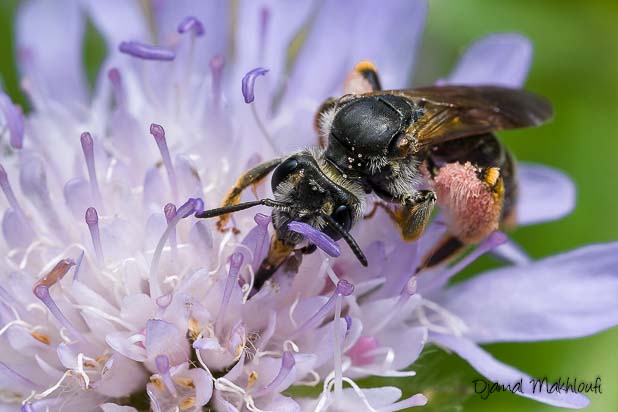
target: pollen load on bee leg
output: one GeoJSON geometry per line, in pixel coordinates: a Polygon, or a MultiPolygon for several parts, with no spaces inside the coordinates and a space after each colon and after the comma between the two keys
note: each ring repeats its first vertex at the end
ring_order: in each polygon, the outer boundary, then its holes
{"type": "Polygon", "coordinates": [[[478,243],[492,232],[498,229],[500,223],[503,195],[498,186],[500,177],[495,176],[498,171],[493,168],[490,172],[490,180],[494,182],[492,186],[485,180],[481,180],[478,168],[467,162],[463,164],[455,162],[444,165],[440,168],[433,180],[433,185],[437,195],[438,205],[445,215],[450,232],[463,242],[467,244],[478,243]]]}

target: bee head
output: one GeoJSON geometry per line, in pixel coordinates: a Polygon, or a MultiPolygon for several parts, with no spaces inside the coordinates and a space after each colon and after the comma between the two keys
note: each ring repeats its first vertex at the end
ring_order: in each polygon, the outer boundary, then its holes
{"type": "Polygon", "coordinates": [[[361,201],[357,195],[333,181],[319,165],[315,155],[309,151],[304,151],[293,154],[283,161],[273,172],[271,183],[275,200],[287,206],[273,209],[273,223],[279,239],[291,246],[296,245],[303,241],[302,235],[288,229],[288,224],[293,221],[304,222],[325,233],[335,240],[343,238],[349,243],[356,244],[348,233],[356,221],[362,216],[361,201]]]}

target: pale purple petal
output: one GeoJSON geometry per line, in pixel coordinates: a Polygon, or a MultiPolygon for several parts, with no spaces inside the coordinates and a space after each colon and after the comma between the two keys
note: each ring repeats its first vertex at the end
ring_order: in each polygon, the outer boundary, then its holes
{"type": "Polygon", "coordinates": [[[525,36],[515,33],[503,33],[487,36],[477,41],[471,45],[460,59],[456,67],[448,77],[440,83],[446,84],[485,85],[494,85],[515,88],[521,87],[524,83],[531,63],[533,52],[532,44],[525,36]]]}
{"type": "Polygon", "coordinates": [[[293,231],[301,234],[314,244],[325,252],[330,256],[337,257],[340,255],[340,250],[336,242],[324,233],[319,231],[306,223],[294,221],[288,224],[288,228],[293,231]]]}
{"type": "Polygon", "coordinates": [[[196,48],[195,62],[197,68],[207,69],[209,59],[218,54],[225,54],[228,49],[229,39],[230,3],[225,0],[196,1],[190,0],[163,0],[152,3],[158,37],[162,44],[174,43],[179,35],[178,30],[180,23],[190,16],[196,18],[204,27],[205,35],[196,40],[200,46],[196,48]]]}
{"type": "Polygon", "coordinates": [[[431,334],[430,339],[439,345],[456,353],[465,360],[482,375],[489,379],[490,381],[502,384],[514,384],[521,379],[523,393],[516,391],[517,395],[529,398],[555,406],[574,409],[578,409],[585,408],[589,403],[589,399],[585,396],[578,393],[560,391],[563,393],[547,393],[547,391],[533,391],[533,387],[530,381],[531,377],[511,367],[500,362],[494,358],[488,353],[471,341],[464,338],[437,334],[431,334]]]}
{"type": "Polygon", "coordinates": [[[257,403],[256,407],[257,406],[262,410],[282,412],[300,412],[300,405],[292,398],[277,394],[268,398],[267,403],[260,399],[257,403]]]}
{"type": "Polygon", "coordinates": [[[160,320],[151,319],[147,323],[145,345],[148,359],[152,362],[159,355],[167,355],[172,366],[182,363],[188,360],[189,354],[189,344],[181,331],[173,324],[160,320]]]}
{"type": "Polygon", "coordinates": [[[16,25],[16,34],[20,71],[33,88],[39,91],[38,95],[57,100],[70,106],[86,102],[87,89],[82,62],[82,39],[84,28],[84,20],[81,14],[76,1],[66,0],[54,1],[33,1],[23,2],[18,13],[16,25]]]}
{"type": "Polygon", "coordinates": [[[525,265],[494,270],[457,284],[449,288],[439,299],[441,305],[464,321],[469,329],[467,337],[477,342],[516,341],[531,341],[570,338],[585,336],[607,329],[618,324],[618,306],[615,301],[618,294],[618,243],[590,246],[525,265]]]}
{"type": "MultiPolygon", "coordinates": [[[[311,12],[320,1],[312,0],[291,2],[272,0],[259,1],[249,0],[241,0],[238,5],[237,16],[238,21],[236,36],[238,40],[235,45],[236,51],[234,58],[236,59],[234,78],[239,78],[248,70],[254,67],[261,66],[266,68],[270,71],[267,87],[274,89],[284,79],[283,74],[286,64],[286,58],[291,43],[299,32],[301,26],[307,22],[311,12]]],[[[272,90],[268,90],[268,96],[270,96],[272,90]]]]}
{"type": "Polygon", "coordinates": [[[10,146],[16,149],[21,149],[23,145],[24,129],[24,121],[23,114],[20,107],[13,104],[9,97],[0,90],[0,131],[5,127],[8,129],[10,146]]]}
{"type": "Polygon", "coordinates": [[[529,225],[559,219],[571,213],[575,207],[576,201],[576,189],[572,180],[559,170],[538,164],[522,163],[518,166],[519,191],[516,212],[517,225],[529,225]]]}
{"type": "Polygon", "coordinates": [[[526,264],[531,262],[532,260],[526,252],[516,243],[512,239],[508,239],[506,243],[498,246],[489,252],[492,256],[507,263],[518,265],[526,264]]]}
{"type": "MultiPolygon", "coordinates": [[[[340,94],[346,76],[359,61],[366,60],[374,61],[380,72],[384,88],[405,88],[411,76],[411,71],[416,50],[424,24],[427,6],[424,0],[400,0],[388,2],[388,7],[376,7],[375,1],[363,0],[354,3],[352,15],[350,3],[341,1],[329,1],[324,3],[294,64],[294,69],[291,75],[286,98],[294,100],[301,96],[319,103],[332,95],[340,94]]],[[[282,108],[291,102],[284,99],[282,108]]]]}
{"type": "Polygon", "coordinates": [[[116,52],[118,45],[123,41],[147,41],[149,37],[146,18],[138,2],[121,0],[109,0],[105,1],[93,0],[82,0],[85,8],[93,22],[104,38],[106,42],[108,51],[112,54],[116,52]]]}
{"type": "Polygon", "coordinates": [[[195,368],[189,370],[186,374],[191,378],[195,387],[196,399],[196,405],[203,406],[209,402],[212,396],[213,388],[213,383],[212,379],[204,369],[199,368],[195,368]]]}

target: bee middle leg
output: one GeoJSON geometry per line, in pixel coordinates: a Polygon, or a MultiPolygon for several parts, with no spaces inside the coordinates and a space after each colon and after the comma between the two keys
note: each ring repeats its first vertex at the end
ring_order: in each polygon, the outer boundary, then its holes
{"type": "Polygon", "coordinates": [[[377,206],[383,208],[395,223],[398,227],[404,240],[410,242],[418,239],[425,230],[429,222],[436,200],[436,194],[431,190],[423,190],[402,198],[402,204],[392,208],[382,203],[376,203],[377,206]]]}

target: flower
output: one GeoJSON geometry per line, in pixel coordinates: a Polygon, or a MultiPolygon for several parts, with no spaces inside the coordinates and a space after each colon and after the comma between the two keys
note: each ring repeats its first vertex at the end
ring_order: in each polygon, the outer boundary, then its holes
{"type": "MultiPolygon", "coordinates": [[[[417,244],[403,243],[382,213],[358,227],[355,234],[370,263],[363,268],[351,252],[303,225],[295,228],[338,260],[319,252],[307,256],[297,268],[291,262],[278,271],[273,282],[252,295],[253,276],[268,250],[270,216],[245,212],[234,215],[234,225],[241,233],[215,231],[212,222],[194,219],[192,214],[217,205],[238,174],[261,160],[314,143],[313,113],[321,100],[337,90],[351,64],[369,57],[379,65],[385,87],[402,87],[414,61],[401,57],[401,50],[414,50],[421,32],[426,5],[423,1],[396,1],[387,8],[359,7],[357,19],[346,18],[349,6],[342,2],[274,3],[240,2],[233,37],[226,22],[233,11],[227,2],[153,2],[145,14],[137,2],[65,1],[24,3],[18,15],[17,36],[22,82],[34,109],[26,116],[1,93],[0,108],[11,148],[0,169],[0,184],[6,199],[2,224],[4,261],[0,286],[0,402],[13,410],[133,411],[150,407],[155,411],[200,410],[205,405],[228,411],[348,410],[353,405],[370,410],[393,411],[427,403],[422,393],[403,400],[397,387],[360,389],[354,380],[366,376],[414,376],[409,369],[428,340],[453,349],[493,380],[507,376],[505,367],[488,357],[473,343],[513,337],[513,329],[494,327],[502,318],[477,317],[469,301],[479,294],[474,280],[449,289],[443,285],[461,266],[488,250],[514,261],[527,261],[517,247],[496,233],[457,266],[414,276],[419,256],[433,244],[443,227],[436,222],[417,244]],[[108,53],[93,91],[88,91],[81,66],[81,45],[86,15],[105,39],[108,53]],[[297,385],[321,385],[324,391],[318,399],[291,398],[283,391],[297,385]]],[[[497,34],[472,46],[448,81],[480,80],[517,87],[525,75],[530,57],[529,44],[520,37],[497,34]]],[[[518,209],[522,223],[558,218],[572,208],[573,187],[560,173],[537,166],[519,172],[526,183],[518,209]],[[543,205],[534,193],[550,187],[556,194],[543,205]]],[[[522,339],[581,335],[614,325],[614,318],[601,303],[589,319],[582,314],[582,325],[543,334],[522,333],[522,339]]],[[[552,260],[512,267],[484,275],[502,294],[514,272],[526,279],[552,260]]],[[[589,288],[613,287],[613,279],[599,262],[599,280],[589,288]]],[[[592,251],[584,250],[563,258],[585,264],[592,251]]],[[[581,397],[567,397],[567,405],[581,405],[581,397]]],[[[593,250],[602,255],[612,245],[593,250]]],[[[261,186],[254,189],[261,195],[269,189],[261,186]]]]}

